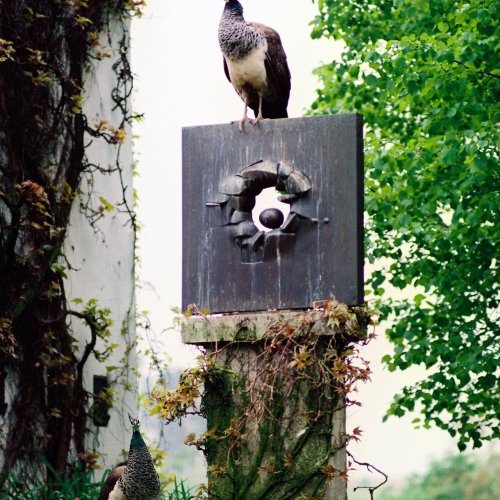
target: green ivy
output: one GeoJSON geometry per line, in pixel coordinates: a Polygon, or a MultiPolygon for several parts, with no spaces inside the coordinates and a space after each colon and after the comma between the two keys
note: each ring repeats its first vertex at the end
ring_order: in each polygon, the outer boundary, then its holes
{"type": "MultiPolygon", "coordinates": [[[[76,310],[71,309],[64,289],[70,263],[65,255],[66,237],[72,208],[76,202],[90,229],[98,232],[97,221],[111,212],[123,213],[135,233],[136,217],[127,195],[123,175],[123,159],[120,154],[127,127],[136,116],[129,109],[132,81],[128,53],[129,36],[128,21],[130,16],[139,15],[145,0],[91,1],[87,0],[18,0],[0,3],[0,380],[16,387],[7,405],[2,394],[0,404],[0,450],[3,458],[0,470],[0,490],[15,471],[27,485],[45,475],[48,481],[63,477],[73,456],[78,455],[85,468],[96,459],[87,451],[88,420],[91,394],[83,385],[84,368],[91,355],[104,364],[117,346],[111,343],[110,332],[112,312],[92,299],[85,304],[75,299],[76,310]],[[116,82],[110,96],[120,115],[119,123],[112,124],[84,114],[85,82],[102,60],[112,57],[116,82]],[[94,175],[113,175],[122,195],[113,204],[93,191],[94,175]],[[85,151],[97,139],[107,142],[115,164],[104,166],[90,163],[85,151]],[[84,323],[86,335],[76,339],[73,324],[84,323]],[[110,28],[117,43],[111,46],[110,28]],[[46,463],[36,459],[44,455],[46,463]]],[[[125,324],[121,329],[126,343],[120,370],[110,366],[108,372],[115,372],[109,383],[129,388],[127,355],[132,347],[125,324]]],[[[111,388],[104,396],[108,404],[114,394],[111,388]]]]}
{"type": "Polygon", "coordinates": [[[341,59],[316,69],[321,84],[311,112],[317,114],[356,110],[364,115],[366,126],[366,163],[367,259],[376,267],[368,282],[374,295],[381,298],[380,311],[395,321],[387,333],[395,351],[383,357],[390,371],[403,370],[416,365],[429,369],[427,377],[398,394],[386,414],[398,416],[417,411],[420,426],[438,426],[457,438],[460,449],[499,437],[498,362],[498,283],[495,244],[499,239],[499,227],[496,223],[499,206],[498,134],[500,81],[498,50],[500,4],[493,0],[450,1],[398,0],[386,1],[317,0],[319,13],[313,23],[313,38],[323,37],[346,41],[341,59]],[[408,290],[408,299],[396,300],[394,289],[408,290]]]}

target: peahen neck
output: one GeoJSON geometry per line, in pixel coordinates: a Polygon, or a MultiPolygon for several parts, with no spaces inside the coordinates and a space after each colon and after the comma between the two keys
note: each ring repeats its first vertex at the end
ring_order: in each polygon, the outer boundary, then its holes
{"type": "Polygon", "coordinates": [[[252,52],[256,47],[262,43],[263,37],[261,33],[255,29],[252,23],[247,23],[243,16],[243,6],[237,1],[228,1],[225,6],[220,20],[218,33],[219,43],[222,52],[226,57],[238,59],[246,56],[252,52]]]}
{"type": "Polygon", "coordinates": [[[146,445],[139,430],[134,430],[131,440],[130,445],[131,450],[132,448],[137,449],[137,448],[146,447],[146,445]]]}

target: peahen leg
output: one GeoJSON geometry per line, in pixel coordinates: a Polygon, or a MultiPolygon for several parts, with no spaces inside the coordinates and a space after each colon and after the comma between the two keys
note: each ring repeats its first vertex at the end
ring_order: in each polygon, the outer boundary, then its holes
{"type": "Polygon", "coordinates": [[[247,114],[248,110],[248,106],[245,101],[244,112],[242,119],[239,122],[239,128],[240,132],[243,132],[244,130],[244,123],[248,122],[252,122],[252,121],[248,116],[247,114]]]}
{"type": "Polygon", "coordinates": [[[262,109],[262,103],[263,99],[262,97],[262,93],[259,92],[259,110],[257,116],[253,121],[253,123],[254,125],[263,120],[262,109]]]}

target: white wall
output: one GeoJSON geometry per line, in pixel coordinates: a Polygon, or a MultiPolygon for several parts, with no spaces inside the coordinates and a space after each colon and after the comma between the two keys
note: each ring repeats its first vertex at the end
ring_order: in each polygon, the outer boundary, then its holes
{"type": "MultiPolygon", "coordinates": [[[[102,453],[105,466],[110,467],[123,459],[122,450],[128,450],[131,433],[126,412],[137,415],[136,378],[132,372],[136,362],[135,349],[135,325],[134,250],[135,238],[129,215],[121,212],[118,206],[125,199],[129,206],[133,208],[132,167],[132,141],[130,128],[127,128],[127,137],[123,145],[109,144],[102,139],[86,137],[86,141],[92,142],[86,151],[89,162],[103,169],[114,169],[119,155],[119,165],[122,170],[122,179],[117,171],[109,174],[95,173],[91,176],[87,174],[82,181],[83,193],[73,204],[65,252],[69,262],[74,270],[70,271],[66,284],[68,301],[77,298],[86,302],[91,299],[96,299],[100,307],[110,308],[113,320],[112,335],[108,342],[119,344],[110,359],[101,364],[91,355],[85,370],[85,389],[93,391],[93,375],[108,375],[109,379],[122,372],[132,385],[133,390],[125,391],[119,383],[113,387],[118,391],[116,406],[110,411],[111,419],[108,426],[91,430],[99,432],[95,438],[90,434],[88,447],[102,453]],[[100,196],[118,208],[106,213],[92,228],[80,205],[87,202],[86,190],[90,185],[93,208],[101,206],[100,196]],[[113,365],[121,367],[108,373],[106,367],[113,365]],[[127,345],[134,346],[130,354],[126,356],[127,345]],[[122,327],[129,331],[123,334],[122,327]]],[[[117,56],[117,45],[123,34],[121,26],[115,26],[111,35],[114,56],[95,63],[93,70],[89,71],[85,83],[85,95],[84,112],[89,119],[89,124],[93,126],[93,119],[108,121],[113,127],[118,127],[122,119],[120,110],[113,110],[111,93],[117,82],[112,68],[117,56]]],[[[73,317],[72,325],[82,348],[90,338],[89,328],[73,317]]],[[[69,306],[75,310],[81,310],[83,305],[73,303],[69,306]]],[[[108,46],[109,40],[103,35],[102,44],[108,46]]]]}

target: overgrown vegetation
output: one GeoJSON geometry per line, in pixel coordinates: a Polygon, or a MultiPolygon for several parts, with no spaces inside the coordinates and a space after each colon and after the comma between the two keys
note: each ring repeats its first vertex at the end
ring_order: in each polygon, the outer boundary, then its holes
{"type": "Polygon", "coordinates": [[[427,377],[397,394],[386,415],[400,416],[415,411],[415,426],[438,426],[456,438],[461,451],[469,444],[475,447],[500,436],[498,396],[499,323],[498,318],[499,285],[495,244],[499,242],[499,204],[498,135],[500,84],[498,48],[500,4],[496,0],[439,1],[413,0],[336,1],[317,0],[319,13],[314,21],[313,36],[346,41],[341,59],[316,69],[321,85],[311,112],[320,114],[354,110],[363,113],[366,125],[366,164],[367,258],[376,267],[368,281],[383,318],[393,318],[393,326],[386,332],[395,350],[383,358],[391,372],[421,364],[429,369],[427,377]],[[399,288],[409,299],[395,300],[399,288]]]}
{"type": "MultiPolygon", "coordinates": [[[[186,443],[204,451],[208,462],[209,487],[202,485],[197,495],[209,494],[216,498],[291,498],[308,494],[310,498],[321,497],[329,480],[348,478],[346,467],[334,468],[331,458],[344,450],[350,440],[359,438],[360,430],[356,429],[346,434],[342,432],[332,440],[333,421],[345,407],[357,403],[353,397],[356,384],[369,378],[370,371],[367,363],[359,357],[358,346],[369,342],[373,335],[369,311],[365,308],[350,308],[331,299],[322,309],[300,313],[286,319],[281,318],[270,324],[263,338],[252,340],[254,332],[242,326],[238,334],[245,342],[221,342],[213,346],[206,355],[200,357],[198,366],[183,372],[177,390],[167,390],[161,384],[153,391],[151,412],[160,415],[167,423],[181,419],[190,413],[200,414],[206,418],[208,431],[201,436],[189,435],[186,443]]],[[[197,319],[207,326],[213,320],[207,315],[197,319]]]]}
{"type": "Polygon", "coordinates": [[[65,258],[64,251],[70,213],[76,199],[91,228],[97,229],[97,221],[111,211],[124,213],[135,230],[135,217],[123,181],[120,148],[126,137],[126,127],[133,118],[128,106],[132,83],[128,60],[128,17],[139,12],[144,0],[93,1],[81,0],[21,0],[0,3],[0,387],[15,387],[13,402],[6,409],[2,390],[0,404],[0,445],[4,458],[0,478],[0,488],[16,469],[25,483],[39,479],[43,462],[36,457],[44,456],[49,483],[63,477],[70,461],[77,457],[89,467],[96,458],[87,452],[85,439],[88,428],[89,392],[83,385],[83,371],[90,355],[105,361],[114,347],[109,343],[110,311],[94,301],[69,305],[65,293],[65,281],[70,264],[65,258]],[[86,79],[99,62],[110,57],[116,58],[113,67],[117,82],[111,97],[121,115],[120,122],[113,124],[87,116],[84,112],[86,79]],[[93,177],[98,174],[115,176],[123,191],[123,199],[115,204],[92,194],[93,177]],[[113,150],[115,165],[91,164],[85,152],[93,140],[106,141],[113,150]],[[79,352],[70,318],[86,325],[90,336],[79,352]],[[119,47],[110,48],[111,29],[120,39],[119,47]],[[98,339],[105,342],[104,351],[96,349],[98,339]]]}

